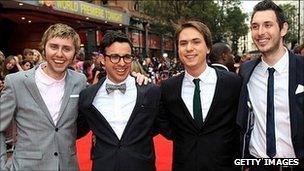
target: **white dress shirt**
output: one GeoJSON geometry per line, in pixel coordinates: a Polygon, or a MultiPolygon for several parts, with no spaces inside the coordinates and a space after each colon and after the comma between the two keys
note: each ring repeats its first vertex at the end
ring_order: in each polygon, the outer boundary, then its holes
{"type": "MultiPolygon", "coordinates": [[[[204,72],[198,77],[201,81],[200,82],[200,95],[202,108],[203,120],[204,122],[207,115],[214,97],[215,89],[217,80],[217,76],[214,68],[207,66],[204,72]]],[[[193,81],[194,77],[190,75],[187,71],[185,71],[185,75],[183,80],[182,85],[181,95],[184,102],[187,107],[188,110],[193,118],[194,118],[193,111],[193,99],[195,87],[195,85],[193,81]]]]}
{"type": "MultiPolygon", "coordinates": [[[[275,69],[274,76],[274,107],[275,127],[276,149],[276,153],[275,158],[294,158],[295,155],[291,139],[290,111],[289,108],[289,99],[288,88],[289,72],[288,68],[289,64],[289,57],[287,49],[284,55],[274,66],[271,66],[275,69]]],[[[247,85],[250,99],[252,104],[255,119],[251,137],[249,147],[250,154],[256,157],[268,158],[266,151],[266,127],[267,95],[268,69],[270,67],[262,60],[255,68],[247,85]]]]}
{"type": "Polygon", "coordinates": [[[222,64],[218,63],[214,63],[210,65],[212,66],[216,66],[221,67],[228,71],[229,71],[228,67],[222,64]]]}
{"type": "Polygon", "coordinates": [[[107,94],[105,87],[106,83],[113,84],[115,84],[107,78],[103,84],[98,91],[93,101],[93,104],[97,109],[100,112],[110,125],[116,134],[119,139],[121,139],[121,137],[129,119],[135,106],[137,97],[137,89],[135,84],[135,80],[133,77],[129,76],[122,82],[118,84],[121,84],[126,83],[126,90],[125,94],[116,89],[113,93],[107,94]]]}
{"type": "Polygon", "coordinates": [[[45,63],[41,63],[35,72],[35,80],[36,84],[44,102],[46,105],[55,125],[56,125],[60,117],[60,113],[59,113],[62,103],[64,92],[65,81],[66,73],[65,75],[61,80],[57,80],[49,76],[44,72],[42,68],[45,67],[45,63]]]}

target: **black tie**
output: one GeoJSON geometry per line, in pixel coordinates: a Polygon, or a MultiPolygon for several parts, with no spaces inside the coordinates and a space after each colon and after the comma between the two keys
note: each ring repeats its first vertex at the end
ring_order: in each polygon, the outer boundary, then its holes
{"type": "Polygon", "coordinates": [[[198,126],[201,128],[203,122],[202,113],[201,101],[200,94],[200,88],[199,83],[200,79],[194,79],[193,81],[195,85],[194,95],[193,100],[193,111],[194,119],[198,126]]]}
{"type": "Polygon", "coordinates": [[[118,90],[122,92],[124,94],[126,90],[126,84],[125,83],[118,85],[110,84],[106,83],[106,88],[107,94],[109,94],[113,92],[114,90],[118,90]]]}
{"type": "Polygon", "coordinates": [[[275,130],[274,111],[274,78],[273,73],[274,75],[275,69],[273,68],[268,68],[268,72],[269,74],[268,78],[267,91],[267,105],[266,132],[266,142],[267,144],[266,149],[267,155],[271,158],[273,158],[276,154],[276,147],[275,130]]]}

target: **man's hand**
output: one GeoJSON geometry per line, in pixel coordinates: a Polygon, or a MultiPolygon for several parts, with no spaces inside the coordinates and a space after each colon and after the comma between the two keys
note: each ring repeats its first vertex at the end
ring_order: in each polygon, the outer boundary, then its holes
{"type": "Polygon", "coordinates": [[[147,85],[149,80],[149,78],[144,75],[133,71],[131,74],[132,76],[136,78],[136,82],[140,85],[145,84],[143,85],[147,85]]]}

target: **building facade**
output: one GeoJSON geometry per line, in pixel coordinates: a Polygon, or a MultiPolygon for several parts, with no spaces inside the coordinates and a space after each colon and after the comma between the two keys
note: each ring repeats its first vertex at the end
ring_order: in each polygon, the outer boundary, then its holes
{"type": "Polygon", "coordinates": [[[129,34],[135,48],[136,55],[141,58],[156,56],[160,57],[165,53],[173,54],[174,47],[172,38],[163,36],[156,33],[152,33],[149,29],[149,17],[143,14],[138,11],[138,1],[130,0],[85,0],[81,1],[69,0],[59,0],[55,1],[51,0],[9,0],[4,1],[0,1],[0,50],[9,55],[21,54],[24,48],[31,48],[38,49],[40,40],[44,30],[52,24],[60,22],[72,26],[79,34],[81,38],[81,42],[85,48],[86,52],[86,57],[90,58],[91,53],[98,50],[105,30],[120,30],[129,34]]]}

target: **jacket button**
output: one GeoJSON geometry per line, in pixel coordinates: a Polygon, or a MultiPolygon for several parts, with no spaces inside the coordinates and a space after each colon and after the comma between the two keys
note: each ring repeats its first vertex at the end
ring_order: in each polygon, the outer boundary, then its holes
{"type": "Polygon", "coordinates": [[[55,151],[54,156],[58,156],[58,153],[56,152],[55,151]]]}
{"type": "Polygon", "coordinates": [[[55,128],[55,130],[57,133],[59,129],[57,128],[55,128]]]}

